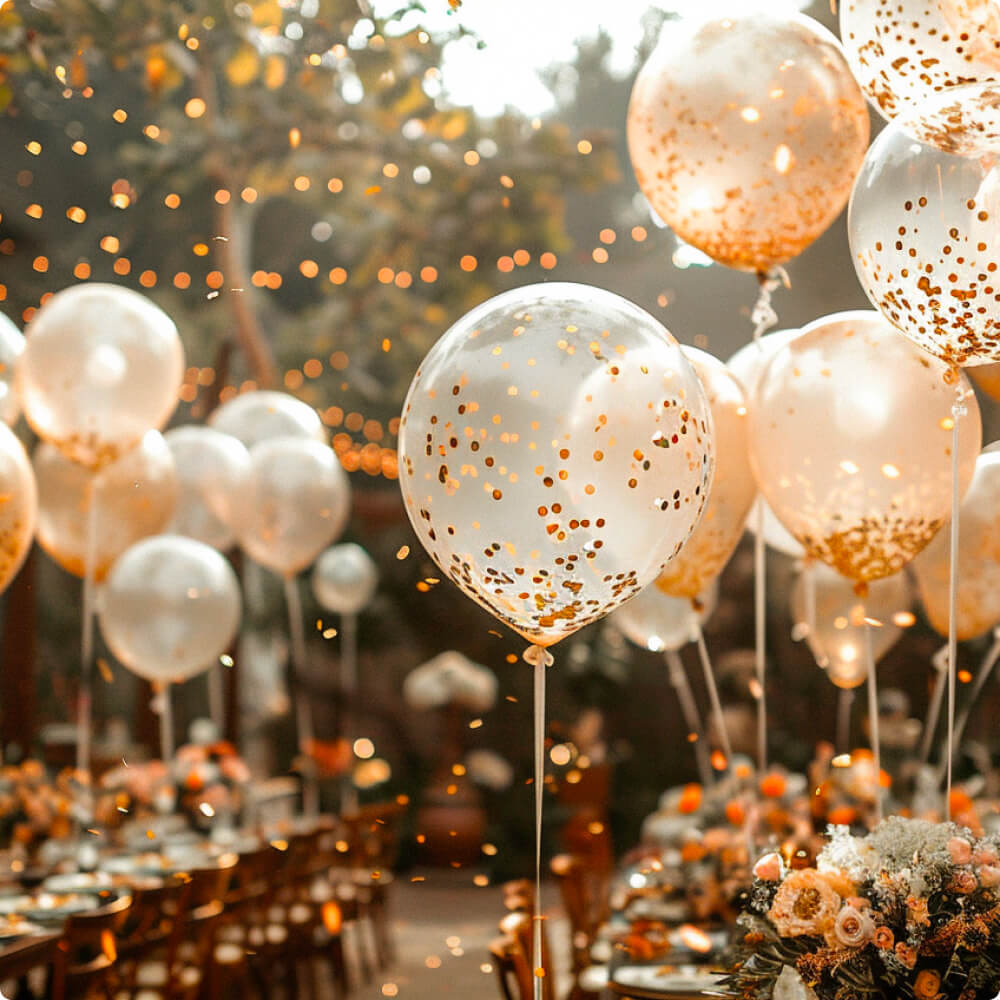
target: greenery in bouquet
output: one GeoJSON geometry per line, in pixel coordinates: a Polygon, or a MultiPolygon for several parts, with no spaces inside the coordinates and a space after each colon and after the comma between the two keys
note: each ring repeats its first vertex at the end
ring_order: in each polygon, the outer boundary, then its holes
{"type": "Polygon", "coordinates": [[[818,1000],[912,997],[916,1000],[985,1000],[996,996],[1000,974],[1000,842],[996,837],[977,838],[962,826],[898,817],[887,819],[866,836],[853,836],[847,827],[830,827],[828,842],[813,867],[793,868],[776,852],[757,861],[748,907],[739,920],[746,930],[737,964],[726,985],[746,1000],[767,1000],[791,979],[818,1000]]]}

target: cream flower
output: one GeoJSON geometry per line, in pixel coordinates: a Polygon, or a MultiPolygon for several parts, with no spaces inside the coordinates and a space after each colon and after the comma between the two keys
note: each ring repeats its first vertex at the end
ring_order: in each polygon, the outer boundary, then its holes
{"type": "Polygon", "coordinates": [[[790,873],[777,890],[768,916],[781,936],[820,935],[831,929],[841,906],[841,897],[815,869],[803,869],[790,873]]]}
{"type": "Polygon", "coordinates": [[[833,947],[860,948],[872,940],[875,934],[875,927],[874,922],[868,913],[864,910],[848,904],[841,908],[835,918],[832,930],[826,933],[827,944],[833,947]]]}

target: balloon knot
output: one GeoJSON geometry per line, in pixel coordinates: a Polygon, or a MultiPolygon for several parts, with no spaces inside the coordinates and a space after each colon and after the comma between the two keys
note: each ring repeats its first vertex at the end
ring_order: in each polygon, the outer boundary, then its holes
{"type": "Polygon", "coordinates": [[[554,657],[543,647],[536,645],[530,645],[523,655],[524,661],[534,666],[538,666],[539,662],[546,667],[551,666],[554,662],[554,657]]]}

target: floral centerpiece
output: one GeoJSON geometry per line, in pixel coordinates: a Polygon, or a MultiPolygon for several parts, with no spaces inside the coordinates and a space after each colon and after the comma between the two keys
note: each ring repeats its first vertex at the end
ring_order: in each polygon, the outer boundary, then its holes
{"type": "Polygon", "coordinates": [[[864,837],[852,836],[847,827],[831,827],[829,841],[813,867],[790,869],[776,852],[757,861],[748,908],[739,919],[746,931],[737,965],[725,985],[746,1000],[761,1000],[790,993],[788,987],[818,1000],[859,1000],[876,997],[921,1000],[990,1000],[1000,988],[1000,839],[978,838],[956,824],[892,817],[864,837]]]}
{"type": "Polygon", "coordinates": [[[29,759],[16,766],[4,766],[0,772],[0,836],[5,844],[31,855],[47,840],[67,837],[71,831],[74,818],[74,807],[79,796],[72,769],[65,769],[54,780],[41,762],[29,759]]]}

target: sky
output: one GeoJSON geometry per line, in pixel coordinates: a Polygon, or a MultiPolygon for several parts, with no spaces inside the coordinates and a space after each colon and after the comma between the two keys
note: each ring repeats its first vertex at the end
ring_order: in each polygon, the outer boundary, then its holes
{"type": "MultiPolygon", "coordinates": [[[[635,48],[642,36],[641,17],[650,7],[686,13],[703,10],[715,0],[676,0],[666,3],[649,0],[466,0],[452,13],[446,0],[423,0],[428,13],[419,19],[431,30],[454,28],[456,21],[472,31],[486,44],[481,50],[471,41],[448,45],[442,67],[444,89],[454,103],[471,106],[484,117],[500,114],[506,103],[529,115],[542,115],[554,109],[553,95],[538,78],[538,71],[554,63],[573,61],[576,40],[595,37],[603,27],[613,41],[609,69],[624,76],[633,68],[635,48]]],[[[808,0],[762,0],[769,7],[807,7],[808,0]]],[[[394,0],[385,0],[385,6],[394,5],[394,0]]]]}

